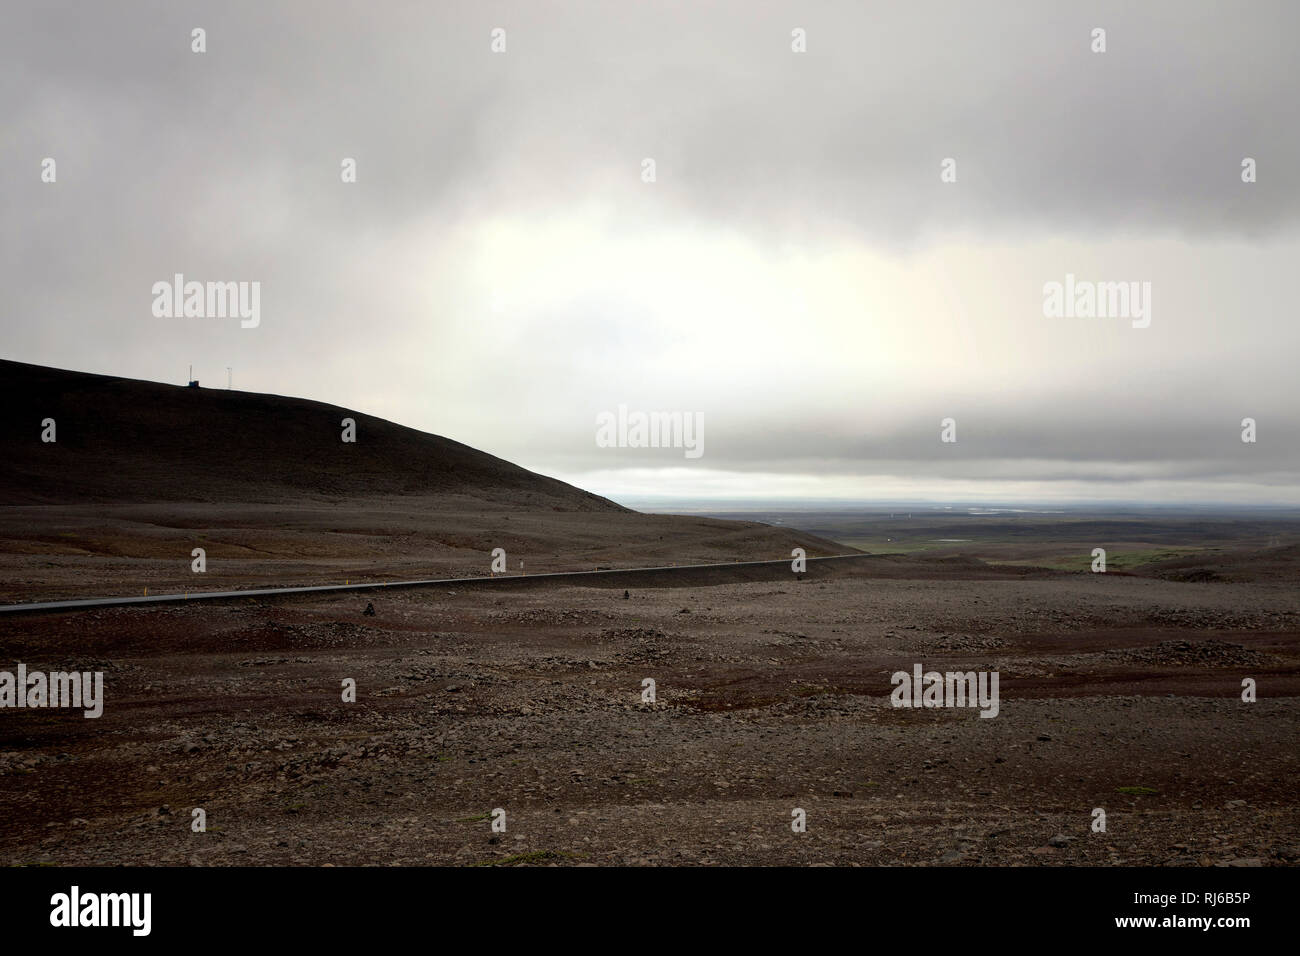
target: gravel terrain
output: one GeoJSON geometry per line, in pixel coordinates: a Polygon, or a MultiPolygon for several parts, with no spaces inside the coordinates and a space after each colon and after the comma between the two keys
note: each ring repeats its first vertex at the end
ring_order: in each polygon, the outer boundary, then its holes
{"type": "Polygon", "coordinates": [[[6,711],[0,724],[0,860],[11,865],[116,864],[634,864],[1006,865],[1015,864],[1293,865],[1300,857],[1296,739],[1300,739],[1300,604],[1291,585],[1194,583],[1115,575],[1006,573],[973,565],[884,558],[757,581],[657,588],[487,587],[444,593],[405,590],[372,601],[356,595],[27,616],[3,622],[5,654],[35,669],[103,669],[107,702],[99,720],[46,710],[6,711]],[[931,670],[998,670],[1001,711],[990,720],[969,708],[909,709],[890,706],[890,674],[918,663],[931,670]],[[1245,677],[1257,681],[1258,702],[1240,700],[1245,677]],[[343,679],[356,680],[357,702],[341,701],[343,679]],[[642,702],[642,679],[656,681],[656,702],[642,702]],[[206,811],[206,832],[192,832],[193,808],[206,811]],[[806,811],[807,832],[791,831],[794,809],[806,811]],[[1105,810],[1106,832],[1092,832],[1094,807],[1105,810]],[[505,810],[505,832],[493,832],[491,813],[505,810]]]}

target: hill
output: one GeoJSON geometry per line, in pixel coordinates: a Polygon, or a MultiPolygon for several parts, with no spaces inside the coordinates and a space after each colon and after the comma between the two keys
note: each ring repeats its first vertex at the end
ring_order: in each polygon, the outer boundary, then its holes
{"type": "Polygon", "coordinates": [[[627,511],[611,501],[525,469],[455,441],[334,405],[275,395],[177,386],[0,361],[0,396],[5,412],[0,427],[0,500],[5,504],[62,504],[191,501],[271,502],[315,497],[329,499],[402,495],[457,495],[536,508],[570,511],[627,511]],[[356,421],[356,443],[341,441],[343,418],[356,421]],[[54,418],[56,442],[42,442],[42,421],[54,418]]]}

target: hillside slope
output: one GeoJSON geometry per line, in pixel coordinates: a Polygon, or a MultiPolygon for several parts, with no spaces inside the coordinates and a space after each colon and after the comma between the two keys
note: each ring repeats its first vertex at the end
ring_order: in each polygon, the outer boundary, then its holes
{"type": "Polygon", "coordinates": [[[4,410],[0,426],[0,503],[11,505],[194,501],[267,502],[397,495],[460,495],[533,509],[622,512],[628,510],[608,500],[451,440],[328,404],[273,395],[176,386],[0,361],[0,397],[4,410]],[[355,419],[357,442],[341,441],[341,419],[355,419]],[[42,442],[42,420],[55,419],[57,442],[42,442]]]}

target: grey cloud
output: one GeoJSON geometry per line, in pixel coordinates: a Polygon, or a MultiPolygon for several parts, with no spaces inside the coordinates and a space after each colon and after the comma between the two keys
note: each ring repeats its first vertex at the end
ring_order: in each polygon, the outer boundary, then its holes
{"type": "MultiPolygon", "coordinates": [[[[1247,276],[1231,267],[1185,277],[1213,292],[1200,307],[1189,293],[1152,328],[1159,351],[1032,338],[999,381],[926,376],[915,351],[915,392],[872,422],[871,393],[817,368],[789,369],[775,336],[769,365],[744,369],[748,379],[729,391],[655,367],[678,347],[642,294],[676,279],[647,270],[621,291],[576,284],[561,301],[521,302],[495,317],[469,281],[474,230],[503,216],[540,228],[568,221],[593,200],[611,209],[606,236],[730,234],[772,254],[791,243],[813,255],[849,246],[886,253],[899,265],[951,234],[1027,246],[1055,240],[1256,244],[1265,253],[1296,241],[1300,136],[1291,118],[1300,88],[1292,47],[1300,16],[1295,4],[643,3],[59,3],[19,3],[0,38],[0,208],[0,279],[5,283],[4,354],[28,361],[159,379],[197,359],[208,379],[233,364],[242,385],[353,404],[544,468],[603,468],[645,459],[595,454],[588,429],[593,410],[636,399],[707,412],[709,459],[717,468],[842,472],[880,464],[936,475],[938,417],[960,420],[959,460],[1033,462],[1045,477],[1069,461],[1103,482],[1124,462],[1192,476],[1255,474],[1261,484],[1295,471],[1294,382],[1282,374],[1295,333],[1286,275],[1247,276]],[[149,284],[175,273],[262,281],[267,321],[254,337],[219,325],[163,324],[147,316],[149,284]],[[1259,417],[1262,437],[1248,466],[1231,440],[1241,416],[1259,417]],[[60,162],[57,187],[38,182],[38,162],[49,154],[60,162]],[[657,159],[659,180],[650,192],[637,178],[642,156],[657,159]],[[1259,183],[1242,185],[1238,165],[1247,154],[1259,160],[1259,183]],[[342,157],[358,159],[359,184],[339,187],[342,157]],[[509,53],[489,54],[488,29],[508,29],[509,53]],[[958,185],[939,184],[939,161],[957,158],[958,185]],[[207,29],[209,53],[188,52],[191,27],[207,29]],[[792,27],[808,29],[809,53],[789,52],[792,27]],[[1092,27],[1107,28],[1108,53],[1088,52],[1092,27]]],[[[1000,328],[994,304],[971,296],[971,327],[951,326],[977,344],[1035,317],[1009,296],[1000,328]]],[[[827,328],[805,325],[824,335],[828,362],[845,347],[827,328]]],[[[1143,257],[1114,277],[1151,275],[1143,257]]],[[[1033,269],[1023,289],[1061,274],[1033,269]]]]}

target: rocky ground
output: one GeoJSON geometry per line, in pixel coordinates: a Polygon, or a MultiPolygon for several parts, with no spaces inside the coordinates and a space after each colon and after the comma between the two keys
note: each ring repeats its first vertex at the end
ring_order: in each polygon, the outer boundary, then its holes
{"type": "Polygon", "coordinates": [[[1271,866],[1300,861],[1300,781],[1296,773],[1300,713],[1300,601],[1290,583],[1192,583],[1117,575],[1002,573],[959,562],[924,565],[884,558],[737,583],[651,588],[493,586],[25,616],[2,620],[3,665],[105,671],[106,710],[97,721],[56,711],[0,711],[0,861],[13,865],[120,864],[796,864],[885,865],[1117,864],[1271,866]],[[987,720],[971,709],[901,709],[890,706],[891,672],[923,668],[999,671],[1000,714],[987,720]],[[1257,681],[1258,702],[1240,700],[1245,677],[1257,681]],[[340,700],[346,678],[357,681],[356,703],[340,700]],[[807,832],[792,832],[793,810],[806,811],[807,832]],[[656,702],[642,702],[643,679],[655,680],[656,702]],[[206,832],[192,831],[193,809],[206,811],[206,832]],[[1092,832],[1096,807],[1105,811],[1106,832],[1092,832]],[[493,832],[492,812],[504,809],[505,832],[493,832]]]}

